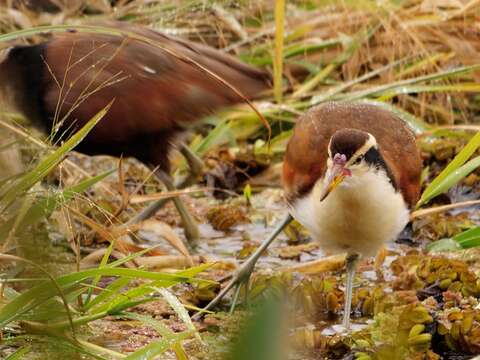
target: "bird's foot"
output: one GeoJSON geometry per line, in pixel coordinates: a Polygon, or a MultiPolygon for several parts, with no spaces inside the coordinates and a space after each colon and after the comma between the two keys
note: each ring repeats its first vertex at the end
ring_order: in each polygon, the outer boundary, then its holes
{"type": "Polygon", "coordinates": [[[235,271],[227,285],[223,288],[220,292],[204,309],[193,316],[194,319],[198,319],[204,312],[210,310],[215,306],[227,295],[230,290],[235,289],[230,308],[230,314],[234,311],[237,303],[242,286],[245,288],[245,300],[247,297],[249,285],[249,281],[255,267],[256,262],[256,258],[250,257],[246,262],[242,264],[240,268],[235,271]]]}
{"type": "Polygon", "coordinates": [[[329,332],[327,333],[330,335],[337,334],[342,336],[346,336],[350,335],[354,332],[356,332],[365,329],[368,325],[369,324],[364,324],[350,323],[348,327],[344,325],[346,324],[341,323],[343,324],[338,324],[332,325],[329,332]]]}
{"type": "Polygon", "coordinates": [[[342,335],[343,336],[348,335],[350,331],[350,327],[345,326],[345,324],[341,323],[343,324],[338,324],[332,325],[331,330],[329,331],[333,331],[334,334],[342,335]]]}
{"type": "Polygon", "coordinates": [[[200,312],[194,315],[194,318],[197,319],[206,311],[214,307],[231,289],[235,287],[235,291],[230,310],[232,313],[235,308],[240,292],[242,285],[245,285],[245,299],[247,298],[248,292],[248,286],[249,280],[257,262],[260,257],[270,244],[278,235],[293,219],[291,215],[287,214],[270,235],[257,249],[241,266],[233,275],[230,281],[224,289],[200,312]]]}

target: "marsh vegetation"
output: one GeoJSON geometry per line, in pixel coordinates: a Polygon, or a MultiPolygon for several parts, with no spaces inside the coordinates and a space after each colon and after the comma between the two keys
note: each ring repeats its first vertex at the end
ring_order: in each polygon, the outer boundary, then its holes
{"type": "MultiPolygon", "coordinates": [[[[108,104],[72,137],[56,142],[37,131],[26,118],[4,104],[0,110],[0,245],[1,287],[0,310],[0,359],[278,359],[286,355],[277,349],[288,346],[290,359],[469,359],[480,353],[480,94],[480,3],[474,0],[346,1],[311,0],[283,1],[138,0],[38,1],[0,0],[0,47],[41,41],[54,32],[80,31],[92,34],[109,30],[101,26],[85,26],[89,21],[118,20],[139,24],[217,48],[273,74],[272,90],[256,101],[224,109],[195,123],[182,138],[204,163],[203,174],[177,192],[166,191],[149,169],[135,159],[84,155],[73,151],[108,111],[108,104]],[[332,257],[313,269],[308,262],[326,255],[297,222],[292,223],[261,258],[247,292],[242,290],[238,307],[229,314],[229,297],[199,320],[190,317],[216,296],[223,282],[258,246],[287,211],[281,189],[281,162],[296,119],[312,106],[333,100],[371,103],[394,112],[413,129],[423,157],[422,194],[410,222],[399,238],[375,259],[362,261],[355,283],[353,301],[353,331],[346,336],[334,331],[343,309],[344,257],[332,257]],[[175,206],[168,202],[153,218],[134,225],[125,225],[151,201],[180,195],[199,224],[201,235],[195,245],[187,244],[175,206]]],[[[176,150],[170,156],[173,177],[179,181],[189,172],[185,161],[176,150]]]]}

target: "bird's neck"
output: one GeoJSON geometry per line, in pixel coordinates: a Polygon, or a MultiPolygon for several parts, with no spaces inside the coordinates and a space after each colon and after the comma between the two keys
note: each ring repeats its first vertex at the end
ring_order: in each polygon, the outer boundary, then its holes
{"type": "Polygon", "coordinates": [[[324,201],[320,201],[322,189],[325,185],[324,179],[320,179],[309,194],[294,202],[292,212],[295,217],[329,250],[333,252],[357,252],[366,256],[373,255],[384,242],[393,240],[408,222],[408,210],[401,194],[396,192],[385,172],[372,170],[358,174],[354,174],[332,191],[324,201]]]}

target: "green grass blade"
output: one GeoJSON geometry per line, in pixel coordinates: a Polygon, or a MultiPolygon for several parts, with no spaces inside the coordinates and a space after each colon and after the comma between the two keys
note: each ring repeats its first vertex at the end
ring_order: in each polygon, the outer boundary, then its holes
{"type": "Polygon", "coordinates": [[[175,334],[172,330],[161,322],[152,318],[152,317],[135,313],[125,312],[121,314],[117,317],[125,318],[129,318],[131,319],[140,321],[150,326],[156,330],[162,337],[169,337],[175,334]]]}
{"type": "Polygon", "coordinates": [[[82,141],[93,128],[103,117],[107,113],[113,102],[113,99],[106,107],[101,110],[78,131],[72,136],[61,146],[41,161],[36,167],[19,179],[0,199],[0,212],[9,205],[20,195],[30,188],[36,183],[42,179],[56,166],[64,159],[65,154],[72,150],[77,145],[82,141]]]}
{"type": "MultiPolygon", "coordinates": [[[[109,311],[109,309],[120,306],[125,302],[131,299],[135,299],[152,293],[152,288],[159,287],[166,287],[176,284],[173,282],[167,282],[163,280],[159,281],[154,281],[150,283],[143,284],[135,288],[130,289],[113,299],[109,302],[105,302],[98,305],[91,310],[96,313],[99,312],[109,311]]],[[[191,278],[206,269],[211,265],[208,264],[205,264],[175,273],[180,276],[186,276],[187,278],[191,278]]]]}
{"type": "Polygon", "coordinates": [[[337,65],[336,63],[330,63],[323,68],[312,78],[300,86],[292,95],[293,98],[299,98],[305,95],[316,87],[328,76],[336,69],[337,65]]]}
{"type": "Polygon", "coordinates": [[[155,341],[136,351],[125,358],[125,360],[148,360],[153,359],[160,355],[182,341],[192,336],[193,332],[191,331],[185,331],[175,335],[174,337],[170,337],[155,341]]]}
{"type": "MultiPolygon", "coordinates": [[[[30,226],[34,224],[44,217],[48,217],[56,208],[72,199],[77,195],[84,192],[89,188],[114,172],[114,169],[104,173],[87,179],[62,191],[61,193],[46,197],[37,201],[30,207],[17,228],[21,231],[25,231],[30,226]]],[[[13,217],[0,226],[0,238],[5,237],[12,227],[15,220],[13,217]]]]}
{"type": "MultiPolygon", "coordinates": [[[[115,243],[116,242],[112,241],[107,248],[104,255],[103,256],[98,267],[101,268],[105,267],[112,252],[115,243]]],[[[93,290],[97,285],[101,278],[101,276],[97,276],[92,280],[92,285],[89,289],[87,293],[87,298],[85,301],[86,305],[90,301],[93,291],[93,290]]]]}
{"type": "Polygon", "coordinates": [[[327,65],[311,79],[300,86],[292,95],[293,98],[298,98],[304,96],[308,92],[312,90],[338,67],[350,59],[365,41],[369,40],[379,27],[378,25],[365,30],[360,31],[352,37],[344,36],[344,40],[345,48],[332,62],[327,65]]]}
{"type": "Polygon", "coordinates": [[[480,226],[478,226],[463,232],[454,236],[453,239],[463,248],[467,248],[476,247],[480,246],[480,226]]]}
{"type": "Polygon", "coordinates": [[[350,87],[363,82],[381,74],[382,73],[390,69],[395,67],[404,62],[409,58],[407,57],[386,65],[363,75],[355,78],[347,82],[342,83],[330,89],[312,97],[310,101],[311,106],[319,104],[326,101],[339,94],[350,87]]]}
{"type": "Polygon", "coordinates": [[[83,310],[87,311],[92,308],[99,304],[106,302],[110,299],[114,297],[121,297],[122,295],[119,291],[125,287],[133,280],[129,278],[120,278],[115,280],[106,287],[98,294],[84,305],[83,310]]]}
{"type": "Polygon", "coordinates": [[[255,145],[254,151],[255,155],[265,154],[269,154],[269,150],[273,154],[277,154],[285,152],[287,144],[293,133],[293,130],[288,130],[282,132],[273,138],[270,143],[270,147],[264,142],[257,141],[255,145]]]}
{"type": "MultiPolygon", "coordinates": [[[[59,277],[56,282],[65,294],[78,289],[79,283],[88,279],[93,278],[99,275],[106,276],[116,276],[129,278],[131,279],[138,278],[150,280],[154,280],[154,286],[161,287],[167,287],[182,282],[204,283],[209,281],[193,278],[194,275],[190,276],[187,272],[179,272],[175,274],[157,273],[134,269],[118,268],[102,268],[100,269],[90,269],[69,274],[59,277]]],[[[5,305],[0,313],[0,328],[15,320],[28,311],[51,298],[58,295],[57,287],[51,282],[44,282],[24,292],[5,305]]],[[[142,294],[148,293],[152,289],[145,291],[142,294]]],[[[133,290],[139,291],[137,287],[133,290]]]]}
{"type": "Polygon", "coordinates": [[[441,182],[437,183],[435,187],[428,187],[428,193],[424,196],[424,201],[427,202],[433,198],[447,191],[461,180],[467,176],[473,171],[479,167],[480,167],[480,156],[478,156],[452,172],[445,177],[441,182]]]}
{"type": "Polygon", "coordinates": [[[399,87],[388,91],[383,94],[378,99],[382,101],[388,100],[395,97],[395,96],[407,94],[434,93],[451,92],[455,92],[470,93],[468,92],[478,93],[480,90],[480,84],[474,83],[461,83],[457,84],[423,85],[412,85],[399,87]]]}
{"type": "Polygon", "coordinates": [[[5,360],[19,360],[24,359],[24,356],[30,352],[30,347],[27,346],[23,346],[18,349],[13,353],[5,358],[5,360]]]}
{"type": "MultiPolygon", "coordinates": [[[[478,132],[456,156],[447,166],[430,184],[425,190],[416,206],[418,207],[424,204],[434,197],[437,192],[439,187],[443,187],[442,183],[443,184],[447,177],[449,177],[448,181],[452,181],[455,179],[455,175],[451,175],[464,164],[477,149],[480,145],[480,132],[478,132]]],[[[463,169],[463,172],[469,171],[467,170],[477,163],[475,161],[467,167],[463,169]]]]}
{"type": "Polygon", "coordinates": [[[116,276],[132,278],[138,278],[150,280],[157,280],[164,281],[168,283],[172,282],[175,283],[182,282],[205,283],[213,283],[210,281],[201,279],[197,279],[192,276],[187,276],[181,273],[183,272],[171,273],[162,273],[126,268],[110,268],[106,267],[104,268],[90,269],[77,272],[60,277],[58,279],[59,284],[66,285],[79,281],[83,281],[84,279],[94,277],[98,275],[107,276],[116,276]]]}
{"type": "Polygon", "coordinates": [[[211,131],[209,133],[201,143],[193,150],[197,155],[202,156],[213,146],[221,144],[225,142],[226,138],[230,137],[230,131],[228,121],[223,121],[218,123],[216,127],[211,131]]]}
{"type": "Polygon", "coordinates": [[[27,217],[26,217],[31,208],[33,204],[34,199],[26,196],[19,201],[21,201],[20,207],[16,213],[7,223],[5,227],[5,232],[4,230],[3,234],[0,228],[0,235],[1,235],[0,239],[4,239],[2,247],[7,252],[11,251],[9,248],[11,240],[15,235],[19,229],[22,229],[21,225],[27,217]]]}
{"type": "Polygon", "coordinates": [[[274,96],[277,103],[281,103],[282,99],[282,91],[283,69],[283,54],[284,38],[284,34],[285,6],[285,0],[275,0],[275,45],[274,64],[273,68],[274,76],[274,96]]]}
{"type": "Polygon", "coordinates": [[[103,348],[97,345],[91,344],[83,340],[74,341],[70,341],[59,337],[46,337],[47,341],[51,343],[55,347],[59,346],[59,347],[72,350],[98,360],[105,360],[109,359],[120,358],[119,356],[116,356],[110,357],[115,354],[121,355],[108,349],[103,348]],[[100,355],[97,353],[101,353],[103,355],[110,355],[108,358],[100,355]]]}
{"type": "Polygon", "coordinates": [[[427,251],[430,252],[447,252],[451,251],[460,250],[461,249],[461,245],[457,242],[452,239],[448,238],[444,238],[446,239],[442,239],[432,242],[427,245],[427,251]]]}
{"type": "Polygon", "coordinates": [[[426,67],[433,65],[437,63],[441,60],[444,61],[450,58],[455,55],[452,53],[433,53],[410,64],[396,73],[395,78],[401,78],[421,70],[426,67]]]}
{"type": "Polygon", "coordinates": [[[391,83],[375,86],[369,89],[353,92],[346,94],[339,95],[334,99],[352,101],[367,97],[379,96],[395,89],[410,85],[428,81],[443,80],[480,70],[480,64],[476,64],[469,66],[463,66],[434,73],[420,76],[391,83]]]}
{"type": "MultiPolygon", "coordinates": [[[[134,313],[122,313],[121,316],[140,321],[150,326],[156,330],[162,337],[171,337],[175,335],[173,331],[165,325],[159,321],[152,318],[153,317],[138,314],[134,313]]],[[[176,343],[172,345],[172,349],[175,353],[177,357],[177,360],[188,360],[188,356],[185,351],[181,343],[176,343]]]]}
{"type": "Polygon", "coordinates": [[[160,293],[167,302],[177,314],[182,321],[186,324],[189,330],[195,331],[195,335],[197,339],[201,342],[201,338],[196,329],[188,313],[183,304],[179,301],[177,297],[172,294],[171,292],[164,288],[156,288],[155,290],[160,293]]]}

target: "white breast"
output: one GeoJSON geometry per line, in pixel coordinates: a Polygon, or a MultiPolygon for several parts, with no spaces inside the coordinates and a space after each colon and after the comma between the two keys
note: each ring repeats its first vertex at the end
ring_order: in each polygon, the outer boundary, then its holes
{"type": "Polygon", "coordinates": [[[383,171],[376,171],[370,170],[347,178],[336,188],[332,191],[324,201],[320,202],[320,195],[323,184],[323,179],[318,181],[311,192],[306,196],[296,201],[292,207],[292,215],[309,230],[325,251],[336,253],[357,253],[363,256],[373,256],[385,242],[394,240],[408,222],[409,216],[408,209],[400,193],[396,192],[383,171]]]}

